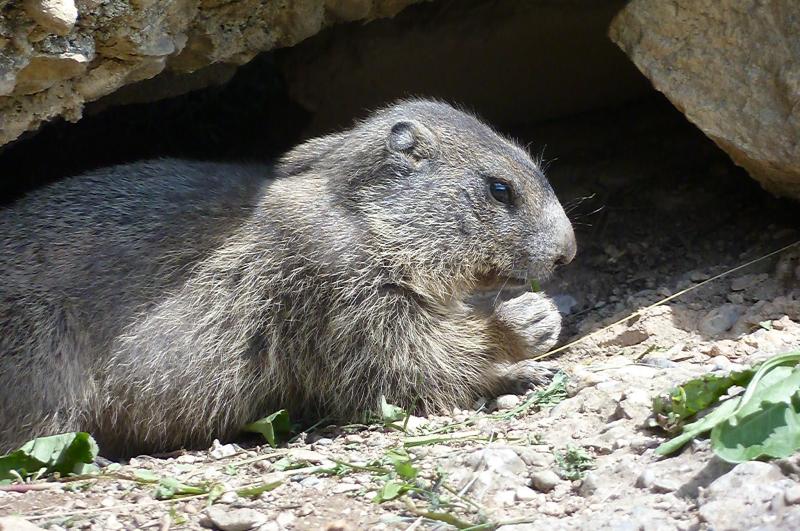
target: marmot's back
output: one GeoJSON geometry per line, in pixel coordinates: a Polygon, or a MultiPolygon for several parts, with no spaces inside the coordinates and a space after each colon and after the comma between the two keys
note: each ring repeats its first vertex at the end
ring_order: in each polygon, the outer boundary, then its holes
{"type": "Polygon", "coordinates": [[[33,292],[44,298],[52,295],[90,303],[96,313],[109,317],[159,293],[185,277],[186,270],[223,242],[252,211],[261,190],[267,183],[268,167],[211,163],[164,159],[101,169],[59,182],[30,194],[0,212],[0,294],[17,297],[33,292]]]}

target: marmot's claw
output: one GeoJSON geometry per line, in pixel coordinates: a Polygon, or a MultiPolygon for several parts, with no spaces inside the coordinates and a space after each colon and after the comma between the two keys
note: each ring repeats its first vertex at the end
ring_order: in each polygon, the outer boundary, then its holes
{"type": "Polygon", "coordinates": [[[527,360],[512,364],[502,376],[501,385],[498,394],[515,394],[519,395],[524,394],[529,390],[549,384],[556,373],[558,369],[539,362],[527,360]]]}
{"type": "Polygon", "coordinates": [[[561,330],[561,316],[554,302],[549,298],[538,293],[526,292],[520,296],[504,302],[496,308],[495,313],[498,319],[520,337],[529,355],[546,352],[556,344],[561,330]]]}

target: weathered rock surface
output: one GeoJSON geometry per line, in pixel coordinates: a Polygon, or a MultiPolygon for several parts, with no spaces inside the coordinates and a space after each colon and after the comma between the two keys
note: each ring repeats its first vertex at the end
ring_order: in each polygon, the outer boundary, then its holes
{"type": "Polygon", "coordinates": [[[633,0],[616,16],[610,27],[610,36],[630,57],[641,71],[693,122],[766,188],[777,194],[800,199],[800,82],[800,20],[796,0],[669,0],[663,1],[633,0]]]}
{"type": "Polygon", "coordinates": [[[81,117],[83,105],[137,81],[151,78],[164,71],[179,73],[195,72],[216,63],[244,64],[261,51],[293,45],[332,23],[392,16],[416,0],[300,0],[289,2],[190,0],[159,2],[151,0],[31,0],[19,2],[0,1],[0,145],[6,144],[45,121],[58,116],[74,121],[81,117]]]}

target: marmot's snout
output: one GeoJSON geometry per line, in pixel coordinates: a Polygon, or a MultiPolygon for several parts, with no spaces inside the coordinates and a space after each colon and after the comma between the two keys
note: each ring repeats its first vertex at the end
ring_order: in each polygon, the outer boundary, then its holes
{"type": "Polygon", "coordinates": [[[573,228],[565,213],[563,216],[564,220],[560,225],[560,242],[556,247],[556,253],[554,262],[556,266],[566,265],[574,259],[577,251],[577,244],[573,228]]]}

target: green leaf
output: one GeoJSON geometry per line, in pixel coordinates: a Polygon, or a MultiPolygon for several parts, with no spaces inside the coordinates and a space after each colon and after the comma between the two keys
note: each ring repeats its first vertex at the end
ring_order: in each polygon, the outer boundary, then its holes
{"type": "MultiPolygon", "coordinates": [[[[786,365],[796,365],[800,358],[800,351],[774,356],[762,364],[751,377],[743,395],[726,400],[702,419],[684,426],[682,434],[659,446],[655,452],[660,455],[667,455],[677,450],[693,438],[711,430],[712,448],[722,458],[735,463],[758,457],[771,457],[784,456],[798,448],[797,402],[797,394],[800,390],[800,370],[786,365]]],[[[697,405],[708,397],[700,392],[697,405]]],[[[743,371],[739,374],[746,375],[747,371],[743,371]]]]}
{"type": "Polygon", "coordinates": [[[98,453],[97,444],[89,434],[84,432],[74,432],[63,434],[38,438],[28,442],[19,449],[7,455],[0,458],[0,479],[12,479],[18,475],[25,478],[44,468],[47,474],[57,472],[62,475],[91,473],[98,469],[92,464],[98,453]]]}
{"type": "Polygon", "coordinates": [[[176,478],[169,477],[167,478],[162,478],[154,494],[155,498],[162,500],[170,499],[179,496],[205,494],[209,492],[209,488],[188,485],[181,482],[176,478]]]}
{"type": "Polygon", "coordinates": [[[373,499],[373,502],[380,503],[394,499],[408,490],[410,486],[406,483],[393,480],[386,482],[373,499]]]}
{"type": "Polygon", "coordinates": [[[416,478],[419,470],[412,464],[411,459],[407,452],[402,447],[397,449],[389,450],[385,455],[387,459],[391,462],[396,474],[400,477],[406,480],[412,480],[416,478]]]}
{"type": "Polygon", "coordinates": [[[595,459],[582,448],[569,446],[564,453],[560,453],[556,452],[554,455],[556,463],[559,468],[559,475],[563,478],[572,481],[582,479],[587,471],[595,468],[595,459]]]}
{"type": "Polygon", "coordinates": [[[653,410],[659,425],[666,430],[673,432],[681,429],[685,420],[701,411],[706,409],[716,402],[734,385],[745,386],[753,377],[755,370],[746,370],[727,374],[707,374],[689,381],[672,389],[664,395],[653,398],[653,410]]]}
{"type": "Polygon", "coordinates": [[[257,486],[253,487],[246,488],[240,489],[236,491],[239,496],[249,498],[256,498],[263,493],[271,491],[278,487],[282,484],[282,481],[274,481],[272,482],[267,482],[257,486]]]}
{"type": "Polygon", "coordinates": [[[712,448],[718,456],[727,461],[736,463],[765,457],[774,458],[787,457],[800,447],[800,368],[791,369],[785,366],[776,366],[758,381],[754,383],[754,390],[746,403],[740,405],[733,415],[714,426],[711,432],[712,448]]]}
{"type": "Polygon", "coordinates": [[[715,425],[729,417],[737,408],[741,397],[733,397],[721,403],[720,406],[701,419],[693,423],[685,425],[681,434],[661,444],[654,452],[658,455],[668,455],[678,450],[695,437],[712,429],[715,425]]]}
{"type": "Polygon", "coordinates": [[[388,403],[383,395],[380,398],[382,422],[387,423],[392,423],[403,419],[406,417],[406,413],[401,407],[388,403]]]}
{"type": "Polygon", "coordinates": [[[262,435],[270,446],[276,447],[279,439],[291,433],[292,428],[288,413],[287,411],[282,409],[266,417],[244,426],[243,430],[249,432],[258,433],[262,435]]]}
{"type": "Polygon", "coordinates": [[[218,499],[224,494],[225,490],[225,486],[216,482],[209,490],[206,502],[207,506],[213,505],[217,499],[218,499]]]}
{"type": "Polygon", "coordinates": [[[133,472],[133,476],[137,481],[145,483],[155,483],[159,481],[160,477],[156,474],[150,470],[144,469],[135,469],[133,472]]]}

